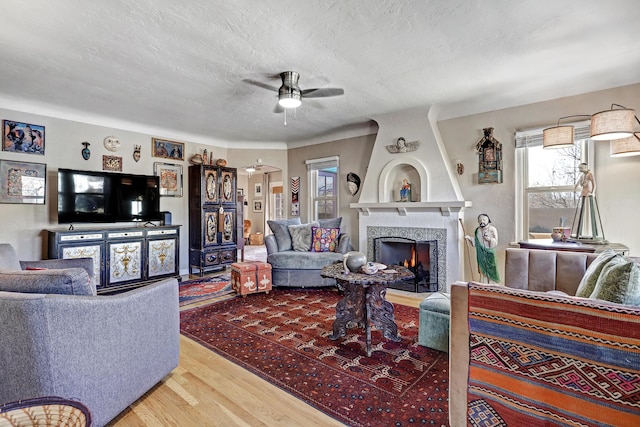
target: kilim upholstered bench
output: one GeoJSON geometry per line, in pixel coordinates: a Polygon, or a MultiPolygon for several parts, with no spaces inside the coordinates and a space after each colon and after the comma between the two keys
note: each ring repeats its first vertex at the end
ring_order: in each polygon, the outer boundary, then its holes
{"type": "Polygon", "coordinates": [[[231,264],[232,288],[240,295],[245,296],[252,293],[265,292],[268,294],[272,287],[271,265],[265,262],[253,261],[239,262],[231,264]]]}

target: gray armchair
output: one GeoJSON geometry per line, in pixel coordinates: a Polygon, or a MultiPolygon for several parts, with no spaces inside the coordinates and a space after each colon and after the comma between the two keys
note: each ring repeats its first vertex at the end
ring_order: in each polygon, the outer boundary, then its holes
{"type": "Polygon", "coordinates": [[[179,354],[179,309],[177,279],[168,279],[130,291],[110,296],[97,296],[86,269],[76,267],[78,262],[72,262],[73,268],[25,271],[8,269],[15,266],[15,259],[7,260],[15,251],[8,245],[0,245],[0,322],[3,326],[0,330],[0,382],[0,403],[45,396],[58,396],[80,402],[89,407],[95,426],[103,426],[115,417],[177,367],[179,354]]]}

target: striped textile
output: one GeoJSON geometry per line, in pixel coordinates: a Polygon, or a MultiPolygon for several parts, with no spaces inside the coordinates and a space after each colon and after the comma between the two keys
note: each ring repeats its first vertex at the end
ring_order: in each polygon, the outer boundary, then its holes
{"type": "Polygon", "coordinates": [[[511,289],[499,286],[469,284],[470,365],[469,370],[468,423],[474,426],[640,426],[640,307],[631,307],[572,297],[555,296],[547,293],[511,289]]]}

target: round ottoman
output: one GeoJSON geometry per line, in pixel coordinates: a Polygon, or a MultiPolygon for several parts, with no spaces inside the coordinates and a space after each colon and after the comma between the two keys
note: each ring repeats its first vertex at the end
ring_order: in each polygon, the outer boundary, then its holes
{"type": "Polygon", "coordinates": [[[419,326],[418,343],[423,346],[445,352],[449,351],[450,310],[450,294],[437,292],[430,295],[421,302],[419,306],[419,318],[420,322],[419,326]]]}

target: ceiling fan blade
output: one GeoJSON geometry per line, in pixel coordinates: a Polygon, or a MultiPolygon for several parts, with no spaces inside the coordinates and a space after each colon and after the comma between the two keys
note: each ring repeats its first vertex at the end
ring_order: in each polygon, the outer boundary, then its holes
{"type": "Polygon", "coordinates": [[[313,89],[307,89],[301,91],[303,97],[308,98],[315,98],[326,97],[339,96],[344,94],[344,89],[340,88],[315,88],[313,89]]]}
{"type": "Polygon", "coordinates": [[[272,86],[262,82],[250,79],[243,79],[242,82],[246,83],[265,89],[277,92],[279,88],[277,87],[272,86]]]}

